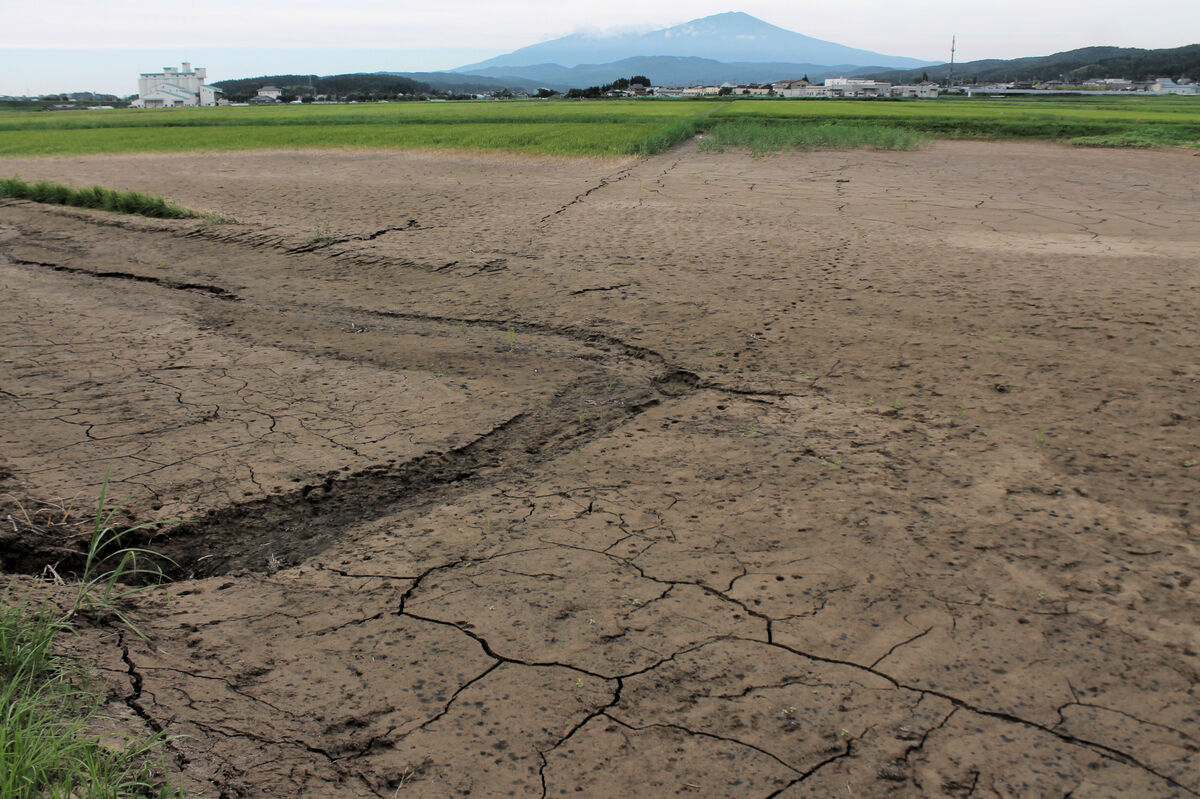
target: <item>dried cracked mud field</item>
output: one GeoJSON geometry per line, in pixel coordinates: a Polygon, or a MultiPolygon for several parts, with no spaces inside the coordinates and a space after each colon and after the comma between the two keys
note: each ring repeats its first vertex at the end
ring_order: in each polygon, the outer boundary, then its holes
{"type": "MultiPolygon", "coordinates": [[[[1185,152],[1114,152],[1034,144],[938,143],[922,151],[795,154],[761,159],[682,148],[647,160],[605,161],[424,153],[310,152],[4,160],[7,174],[148,191],[237,218],[234,224],[139,220],[9,201],[0,206],[0,486],[9,505],[76,496],[86,509],[107,473],[131,520],[188,518],[152,543],[178,561],[177,580],[138,607],[153,646],[115,628],[87,629],[77,645],[101,670],[122,724],[176,733],[167,755],[193,795],[213,797],[1063,797],[1186,797],[1200,795],[1200,536],[1196,505],[1200,452],[1200,160],[1185,152]]],[[[71,565],[56,542],[6,520],[0,558],[12,575],[71,565]]]]}

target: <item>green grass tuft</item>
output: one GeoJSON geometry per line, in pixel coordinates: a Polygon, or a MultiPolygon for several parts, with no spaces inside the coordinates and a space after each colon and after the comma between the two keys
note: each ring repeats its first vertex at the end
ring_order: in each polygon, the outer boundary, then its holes
{"type": "Polygon", "coordinates": [[[929,138],[907,129],[892,127],[873,122],[845,121],[816,121],[775,122],[740,119],[719,122],[711,128],[700,143],[700,149],[719,152],[731,147],[748,149],[757,156],[784,151],[827,149],[843,150],[867,148],[881,150],[910,150],[918,148],[929,138]]]}
{"type": "Polygon", "coordinates": [[[0,596],[0,796],[16,799],[81,796],[104,797],[163,797],[177,795],[164,781],[164,773],[157,751],[165,739],[159,734],[146,741],[103,742],[90,730],[98,718],[99,696],[88,689],[84,676],[71,661],[55,653],[55,639],[71,630],[69,623],[52,606],[31,607],[27,598],[14,598],[10,589],[0,596]]]}
{"type": "Polygon", "coordinates": [[[146,548],[131,545],[130,541],[141,531],[176,523],[178,519],[144,523],[120,529],[113,522],[123,505],[107,506],[108,475],[106,475],[99,497],[86,557],[75,601],[64,620],[68,622],[78,614],[87,614],[99,621],[117,620],[145,641],[147,637],[138,629],[133,620],[123,609],[127,599],[152,589],[166,579],[162,564],[177,565],[169,558],[146,548]]]}
{"type": "MultiPolygon", "coordinates": [[[[132,596],[150,589],[162,576],[160,555],[142,548],[129,546],[127,539],[150,525],[143,524],[119,530],[112,523],[121,506],[106,507],[108,480],[106,476],[96,511],[86,558],[73,599],[65,609],[48,602],[33,607],[28,596],[16,597],[11,586],[0,593],[0,798],[39,799],[46,797],[163,797],[180,795],[167,781],[160,750],[167,739],[161,732],[146,739],[98,737],[102,694],[90,688],[86,675],[73,660],[61,655],[56,640],[74,631],[73,621],[84,615],[101,622],[115,620],[144,638],[124,608],[132,596]],[[141,586],[127,585],[140,580],[141,586]]],[[[66,510],[58,524],[65,522],[70,510],[66,510]]],[[[23,514],[34,530],[30,514],[23,514]]]]}
{"type": "Polygon", "coordinates": [[[1083,136],[1066,139],[1066,143],[1079,146],[1146,149],[1174,146],[1183,146],[1200,149],[1200,129],[1194,132],[1196,138],[1190,141],[1171,136],[1173,131],[1149,128],[1141,128],[1115,132],[1101,135],[1083,136]]]}
{"type": "Polygon", "coordinates": [[[204,214],[177,206],[160,197],[137,192],[115,190],[97,186],[85,188],[76,188],[47,181],[30,183],[15,176],[11,178],[0,178],[0,197],[28,200],[41,203],[103,210],[116,213],[131,214],[157,218],[194,218],[206,216],[204,214]]]}

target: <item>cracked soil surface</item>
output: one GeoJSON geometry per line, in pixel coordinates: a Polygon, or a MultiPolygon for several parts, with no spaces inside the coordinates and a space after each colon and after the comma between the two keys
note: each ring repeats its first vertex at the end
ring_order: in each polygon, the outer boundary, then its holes
{"type": "Polygon", "coordinates": [[[110,711],[131,728],[170,729],[169,759],[195,797],[883,797],[1192,797],[1200,795],[1200,538],[1195,503],[1200,472],[1200,162],[1186,152],[1105,152],[1037,144],[939,143],[917,153],[703,154],[688,146],[647,160],[607,161],[419,153],[261,153],[5,160],[22,177],[138,189],[237,218],[232,224],[138,220],[9,201],[0,204],[0,492],[6,493],[0,567],[14,574],[73,564],[68,543],[27,529],[16,505],[71,496],[85,510],[107,473],[128,520],[187,518],[151,543],[177,561],[176,582],[140,601],[148,644],[115,628],[88,628],[77,644],[110,686],[110,711]]]}

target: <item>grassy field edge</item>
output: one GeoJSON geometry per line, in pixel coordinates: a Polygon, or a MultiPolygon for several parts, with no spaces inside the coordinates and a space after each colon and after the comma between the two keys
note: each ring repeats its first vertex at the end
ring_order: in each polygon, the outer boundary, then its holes
{"type": "Polygon", "coordinates": [[[30,183],[17,176],[10,178],[0,178],[0,198],[21,199],[41,203],[102,210],[110,212],[171,219],[205,217],[206,214],[177,206],[160,197],[139,192],[115,190],[97,186],[82,188],[76,188],[48,181],[30,183]]]}
{"type": "Polygon", "coordinates": [[[99,709],[105,696],[94,688],[81,665],[60,653],[62,638],[75,633],[67,615],[48,601],[34,606],[28,594],[17,597],[11,584],[0,596],[0,796],[17,798],[55,796],[130,797],[165,797],[182,795],[168,783],[160,749],[166,739],[161,733],[144,739],[128,737],[121,740],[96,734],[95,725],[103,719],[99,709]]]}

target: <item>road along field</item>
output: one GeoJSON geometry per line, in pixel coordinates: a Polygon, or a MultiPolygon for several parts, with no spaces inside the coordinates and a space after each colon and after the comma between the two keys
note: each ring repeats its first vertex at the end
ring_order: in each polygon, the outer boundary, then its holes
{"type": "MultiPolygon", "coordinates": [[[[21,177],[144,191],[239,221],[147,220],[9,201],[0,204],[0,491],[25,503],[73,497],[85,509],[107,473],[129,519],[189,518],[152,543],[177,561],[176,582],[140,601],[149,646],[125,631],[90,629],[78,644],[112,686],[111,710],[132,726],[173,731],[168,757],[194,796],[780,796],[1196,796],[1200,791],[1200,648],[1196,501],[1200,454],[1200,197],[1191,153],[1088,150],[1045,144],[941,142],[915,152],[822,152],[761,158],[682,147],[648,159],[592,160],[493,154],[303,151],[6,159],[21,177]]],[[[62,554],[14,521],[0,540],[6,571],[33,573],[62,554]]]]}

